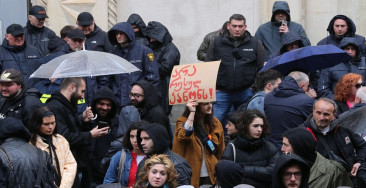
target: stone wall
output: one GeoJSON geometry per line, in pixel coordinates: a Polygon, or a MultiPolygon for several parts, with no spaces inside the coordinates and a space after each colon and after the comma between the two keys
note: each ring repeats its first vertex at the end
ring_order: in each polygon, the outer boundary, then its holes
{"type": "MultiPolygon", "coordinates": [[[[77,16],[80,12],[87,11],[92,13],[98,26],[107,31],[115,23],[127,20],[128,16],[133,13],[138,13],[144,20],[146,24],[150,21],[159,21],[167,27],[173,37],[173,41],[177,46],[181,53],[181,64],[197,62],[196,55],[197,50],[205,35],[208,33],[219,29],[226,20],[234,13],[239,13],[244,15],[247,20],[248,29],[253,35],[260,24],[264,23],[270,20],[272,13],[272,7],[274,0],[156,0],[152,1],[144,0],[64,0],[60,1],[52,0],[33,0],[32,3],[41,5],[46,7],[49,18],[47,22],[48,26],[58,34],[62,27],[69,24],[75,25],[77,16]]],[[[357,34],[366,36],[366,25],[364,24],[366,20],[366,12],[362,11],[366,9],[366,0],[288,0],[290,7],[292,20],[302,24],[312,44],[316,46],[316,43],[327,35],[326,29],[331,18],[337,14],[344,14],[350,17],[355,23],[357,27],[357,34]]]]}

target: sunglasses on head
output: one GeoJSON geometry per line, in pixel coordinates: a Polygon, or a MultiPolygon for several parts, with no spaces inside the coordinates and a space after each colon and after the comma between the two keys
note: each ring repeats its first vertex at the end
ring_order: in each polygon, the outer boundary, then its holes
{"type": "Polygon", "coordinates": [[[361,87],[361,86],[364,87],[365,87],[366,83],[365,85],[365,82],[361,82],[363,83],[357,83],[355,86],[357,89],[361,87]]]}

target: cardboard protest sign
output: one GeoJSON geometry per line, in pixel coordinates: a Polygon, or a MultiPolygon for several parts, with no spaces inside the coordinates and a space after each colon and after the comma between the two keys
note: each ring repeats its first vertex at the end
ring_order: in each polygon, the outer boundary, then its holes
{"type": "Polygon", "coordinates": [[[171,76],[169,87],[169,105],[181,104],[185,104],[190,99],[197,99],[197,102],[208,102],[216,100],[216,82],[220,61],[215,61],[211,62],[199,63],[193,64],[189,64],[174,66],[171,76]]]}

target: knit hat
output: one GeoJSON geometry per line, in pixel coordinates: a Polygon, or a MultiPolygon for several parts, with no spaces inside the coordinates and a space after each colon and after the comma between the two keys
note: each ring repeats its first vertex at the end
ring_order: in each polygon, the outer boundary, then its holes
{"type": "Polygon", "coordinates": [[[317,143],[312,134],[307,130],[303,128],[294,128],[284,132],[282,135],[288,139],[295,153],[305,160],[309,165],[310,166],[312,166],[315,161],[317,156],[315,150],[316,152],[317,143]]]}

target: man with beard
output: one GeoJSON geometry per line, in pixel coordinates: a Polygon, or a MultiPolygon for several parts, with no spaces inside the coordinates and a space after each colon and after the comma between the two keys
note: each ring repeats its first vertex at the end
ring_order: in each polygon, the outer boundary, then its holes
{"type": "Polygon", "coordinates": [[[47,16],[45,8],[40,6],[34,6],[29,9],[29,14],[28,18],[29,20],[24,28],[24,29],[26,33],[26,43],[35,47],[41,52],[42,56],[45,56],[49,54],[48,44],[51,39],[56,38],[56,36],[55,32],[50,29],[49,28],[44,26],[45,20],[45,19],[49,17],[47,16]]]}
{"type": "Polygon", "coordinates": [[[86,37],[86,39],[85,44],[88,50],[98,51],[105,52],[110,52],[112,48],[112,47],[108,39],[107,33],[99,28],[95,23],[93,16],[88,12],[83,12],[78,15],[76,24],[78,25],[78,30],[79,28],[83,32],[86,37]]]}
{"type": "Polygon", "coordinates": [[[78,117],[76,113],[78,100],[83,99],[86,86],[85,81],[79,77],[74,78],[65,78],[61,84],[61,89],[52,94],[50,100],[49,98],[46,104],[56,114],[57,132],[66,138],[70,145],[70,148],[78,164],[78,173],[75,179],[74,186],[79,187],[89,187],[89,181],[87,169],[89,161],[86,151],[87,147],[92,143],[92,139],[100,137],[108,134],[109,126],[101,128],[97,126],[92,129],[87,123],[95,116],[91,110],[91,107],[87,107],[83,114],[78,117]],[[78,179],[82,174],[82,180],[78,179]]]}
{"type": "Polygon", "coordinates": [[[18,70],[12,69],[7,69],[1,74],[0,81],[0,88],[1,96],[3,97],[0,101],[0,120],[7,117],[11,117],[16,118],[22,120],[24,125],[27,125],[27,123],[31,117],[33,110],[38,108],[42,106],[42,104],[39,99],[41,95],[35,88],[30,89],[26,88],[23,82],[22,78],[22,74],[18,70]]]}
{"type": "Polygon", "coordinates": [[[154,86],[158,87],[160,78],[159,75],[159,66],[155,58],[152,50],[146,46],[136,43],[135,33],[133,28],[130,23],[125,22],[121,22],[114,25],[108,32],[109,40],[114,46],[112,50],[112,53],[125,59],[130,62],[134,65],[141,70],[128,74],[120,74],[112,76],[113,80],[113,90],[121,107],[128,105],[129,101],[128,93],[131,91],[132,84],[140,80],[146,80],[153,84],[154,86]]]}
{"type": "Polygon", "coordinates": [[[172,144],[172,138],[173,138],[169,119],[160,105],[161,98],[160,93],[152,84],[144,80],[141,80],[133,84],[131,91],[129,95],[131,102],[138,110],[140,114],[141,119],[151,123],[158,123],[164,126],[169,134],[170,148],[172,144]]]}
{"type": "Polygon", "coordinates": [[[104,87],[96,91],[91,107],[92,111],[96,114],[97,118],[91,121],[92,127],[102,128],[106,126],[111,130],[105,135],[95,139],[93,139],[91,149],[91,155],[92,184],[97,185],[102,184],[106,171],[100,168],[100,164],[102,159],[106,155],[111,144],[114,140],[123,135],[122,130],[119,129],[119,124],[118,117],[116,116],[118,104],[116,103],[115,98],[113,92],[108,88],[104,87]]]}

